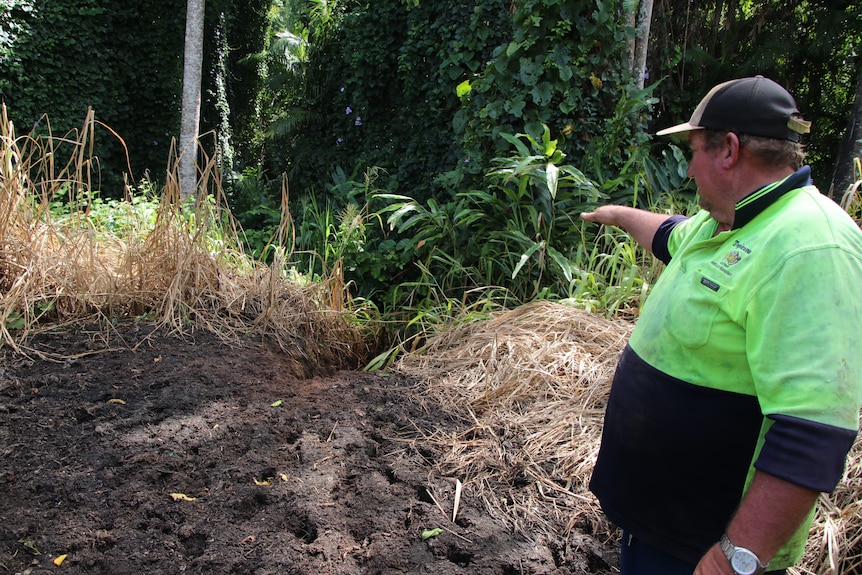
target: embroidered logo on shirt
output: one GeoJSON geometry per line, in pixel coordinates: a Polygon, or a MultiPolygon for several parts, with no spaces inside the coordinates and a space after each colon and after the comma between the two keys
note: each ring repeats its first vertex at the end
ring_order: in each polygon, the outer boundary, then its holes
{"type": "Polygon", "coordinates": [[[728,254],[724,259],[724,263],[725,263],[729,266],[735,265],[737,263],[742,259],[738,250],[734,250],[728,254]]]}
{"type": "Polygon", "coordinates": [[[737,264],[747,255],[751,255],[751,249],[746,246],[737,240],[734,242],[732,250],[719,260],[711,262],[713,266],[720,270],[728,276],[732,275],[730,269],[733,266],[737,264]]]}

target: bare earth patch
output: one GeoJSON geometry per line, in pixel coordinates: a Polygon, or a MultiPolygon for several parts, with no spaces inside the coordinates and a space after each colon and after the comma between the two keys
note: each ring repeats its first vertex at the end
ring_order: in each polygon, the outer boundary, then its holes
{"type": "Polygon", "coordinates": [[[117,328],[115,351],[92,353],[105,347],[95,334],[63,329],[38,338],[37,347],[71,358],[58,363],[7,355],[0,362],[0,573],[134,574],[395,574],[402,573],[467,574],[536,574],[615,573],[615,549],[582,532],[528,539],[511,531],[469,488],[464,491],[454,523],[455,482],[435,472],[442,448],[422,438],[470,427],[436,403],[415,381],[350,370],[303,379],[294,361],[265,342],[252,341],[241,347],[228,347],[206,332],[182,340],[152,333],[146,325],[130,324],[117,328]],[[423,539],[423,532],[437,528],[440,534],[423,539]],[[59,567],[54,559],[67,555],[59,567]]]}

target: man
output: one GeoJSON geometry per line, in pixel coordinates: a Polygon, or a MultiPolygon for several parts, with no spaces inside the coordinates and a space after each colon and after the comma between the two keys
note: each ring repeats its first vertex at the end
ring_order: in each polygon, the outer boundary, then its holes
{"type": "Polygon", "coordinates": [[[688,174],[697,182],[702,210],[691,218],[661,215],[622,206],[604,206],[581,216],[584,220],[621,227],[668,265],[647,300],[617,368],[607,406],[602,443],[590,486],[610,519],[623,529],[621,575],[748,575],[783,571],[801,558],[818,494],[831,491],[841,479],[845,458],[856,436],[862,392],[862,355],[858,349],[862,312],[862,232],[849,216],[812,186],[799,139],[811,126],[800,117],[793,97],[777,83],[759,76],[731,81],[712,88],[687,122],[657,133],[687,135],[692,154],[688,174]]]}

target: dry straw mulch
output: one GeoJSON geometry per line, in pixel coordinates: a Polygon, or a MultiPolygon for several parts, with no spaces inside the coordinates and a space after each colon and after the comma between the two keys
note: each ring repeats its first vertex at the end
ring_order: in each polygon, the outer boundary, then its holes
{"type": "MultiPolygon", "coordinates": [[[[633,326],[629,322],[609,320],[568,306],[547,302],[536,302],[515,309],[495,313],[490,319],[457,325],[438,334],[417,351],[402,358],[394,368],[424,381],[429,391],[449,411],[472,423],[467,431],[440,430],[427,440],[436,444],[446,453],[439,464],[440,474],[462,480],[465,490],[483,499],[490,511],[528,538],[544,538],[553,534],[577,535],[575,528],[607,540],[616,536],[587,487],[599,445],[604,409],[615,365],[633,326]]],[[[862,441],[857,440],[848,460],[845,478],[834,493],[822,495],[805,556],[794,572],[801,574],[833,575],[862,572],[862,441]]]]}
{"type": "Polygon", "coordinates": [[[468,431],[453,435],[442,429],[432,439],[447,451],[439,466],[442,474],[463,480],[466,489],[485,500],[490,510],[528,538],[540,537],[544,533],[572,532],[574,528],[608,537],[611,532],[586,484],[596,456],[606,398],[615,365],[632,327],[628,322],[615,321],[559,304],[540,301],[497,314],[487,320],[461,324],[440,333],[415,352],[402,358],[394,369],[424,379],[430,392],[447,410],[473,423],[468,431]],[[522,489],[530,483],[535,489],[522,489]]]}

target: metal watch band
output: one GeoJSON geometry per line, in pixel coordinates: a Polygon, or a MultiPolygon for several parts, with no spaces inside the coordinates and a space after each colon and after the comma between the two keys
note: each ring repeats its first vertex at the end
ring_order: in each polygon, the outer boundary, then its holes
{"type": "Polygon", "coordinates": [[[763,575],[769,564],[764,565],[755,553],[745,548],[734,545],[725,532],[722,536],[719,542],[720,548],[728,560],[736,575],[763,575]],[[757,565],[753,572],[741,574],[737,572],[734,566],[734,556],[738,554],[746,554],[753,558],[757,565]]]}

